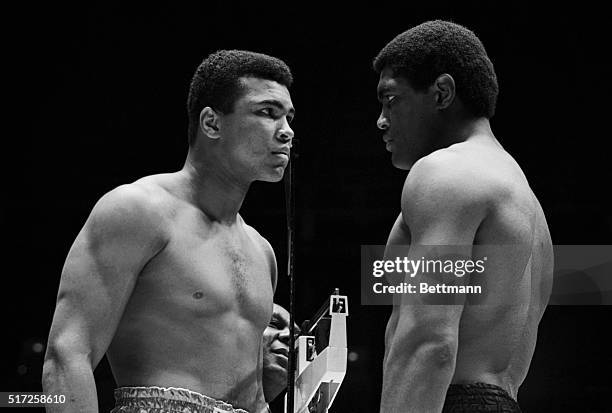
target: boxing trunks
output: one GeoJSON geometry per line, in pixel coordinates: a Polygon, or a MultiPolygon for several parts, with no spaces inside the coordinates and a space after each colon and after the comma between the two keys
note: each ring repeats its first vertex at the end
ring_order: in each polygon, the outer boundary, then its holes
{"type": "Polygon", "coordinates": [[[225,413],[229,412],[236,413],[248,413],[246,410],[233,408],[231,404],[216,400],[196,392],[185,389],[178,388],[146,387],[121,387],[115,390],[115,396],[116,404],[111,413],[225,413]]]}
{"type": "Polygon", "coordinates": [[[448,389],[445,402],[442,413],[522,413],[518,404],[503,388],[494,385],[482,383],[475,383],[471,384],[451,384],[448,389]]]}

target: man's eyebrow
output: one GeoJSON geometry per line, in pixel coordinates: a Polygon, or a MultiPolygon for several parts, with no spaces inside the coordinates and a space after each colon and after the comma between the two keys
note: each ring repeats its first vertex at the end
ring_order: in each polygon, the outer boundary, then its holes
{"type": "Polygon", "coordinates": [[[275,107],[282,111],[286,110],[290,114],[294,115],[295,113],[295,109],[291,106],[288,110],[286,108],[280,101],[272,99],[266,99],[268,100],[259,101],[255,103],[259,105],[263,105],[267,104],[275,107]]]}
{"type": "Polygon", "coordinates": [[[384,86],[382,86],[377,89],[377,96],[379,101],[383,99],[384,94],[392,90],[392,89],[390,86],[386,85],[384,86]]]}
{"type": "Polygon", "coordinates": [[[275,314],[273,314],[271,322],[272,321],[280,322],[283,325],[288,325],[288,321],[284,319],[281,315],[275,314]]]}

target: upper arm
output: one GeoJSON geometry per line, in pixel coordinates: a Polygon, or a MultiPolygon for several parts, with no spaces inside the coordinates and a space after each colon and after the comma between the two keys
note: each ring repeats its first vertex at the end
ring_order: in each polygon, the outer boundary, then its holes
{"type": "Polygon", "coordinates": [[[262,244],[266,254],[271,270],[271,280],[273,290],[275,293],[278,279],[278,272],[276,259],[274,251],[270,243],[264,238],[260,237],[262,241],[262,244]]]}
{"type": "MultiPolygon", "coordinates": [[[[411,245],[408,252],[409,260],[442,260],[472,259],[472,247],[477,229],[486,216],[490,193],[485,182],[466,165],[462,165],[454,154],[435,154],[418,162],[410,172],[402,192],[402,216],[411,233],[411,245]]],[[[447,295],[435,294],[406,294],[399,309],[399,318],[396,333],[408,335],[414,343],[442,340],[456,340],[465,297],[460,294],[447,295]]],[[[421,282],[426,282],[430,285],[442,284],[458,286],[469,284],[469,275],[458,277],[453,274],[432,271],[426,272],[422,271],[412,277],[407,277],[407,281],[419,287],[421,282]]]]}
{"type": "Polygon", "coordinates": [[[277,264],[275,254],[273,249],[271,245],[259,232],[249,225],[245,225],[246,230],[251,237],[255,244],[260,248],[263,253],[265,258],[268,263],[270,270],[271,282],[274,293],[276,289],[278,276],[277,275],[277,264]]]}
{"type": "Polygon", "coordinates": [[[71,248],[63,267],[55,312],[49,338],[49,345],[51,349],[87,356],[93,367],[98,363],[111,341],[136,282],[138,275],[146,263],[164,247],[165,243],[162,227],[163,220],[144,190],[127,184],[112,191],[101,198],[94,208],[71,248]]]}

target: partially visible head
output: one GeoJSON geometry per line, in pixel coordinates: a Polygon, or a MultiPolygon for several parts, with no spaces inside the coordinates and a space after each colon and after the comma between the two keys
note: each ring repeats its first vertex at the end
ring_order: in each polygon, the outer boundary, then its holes
{"type": "Polygon", "coordinates": [[[191,82],[187,104],[189,119],[189,143],[192,148],[201,137],[206,138],[206,146],[213,146],[220,154],[219,158],[231,170],[257,180],[275,181],[281,178],[288,160],[288,149],[294,134],[288,124],[293,117],[294,111],[288,90],[293,80],[291,72],[287,65],[279,59],[259,53],[235,50],[221,50],[210,55],[198,67],[191,82]]]}
{"type": "MultiPolygon", "coordinates": [[[[474,33],[466,28],[454,23],[438,20],[420,24],[397,36],[382,49],[374,60],[373,65],[375,71],[380,74],[379,89],[379,98],[383,104],[383,112],[379,121],[379,127],[393,133],[399,122],[392,122],[393,114],[385,111],[386,96],[384,92],[392,82],[399,83],[408,88],[410,93],[415,100],[410,103],[413,110],[418,102],[420,113],[413,113],[414,119],[407,121],[406,127],[413,128],[403,133],[412,133],[431,132],[439,121],[440,109],[445,109],[456,103],[460,103],[466,115],[475,118],[490,118],[494,115],[498,90],[497,78],[492,63],[486,53],[484,46],[474,33]],[[426,94],[433,98],[428,100],[426,94]]],[[[395,131],[396,138],[403,131],[395,131]]],[[[390,107],[400,102],[396,101],[390,107]]],[[[420,135],[419,139],[426,138],[420,135]]]]}
{"type": "Polygon", "coordinates": [[[263,335],[263,369],[264,391],[267,400],[271,400],[286,387],[290,331],[289,326],[290,319],[288,311],[278,304],[274,304],[272,320],[266,328],[263,335]]]}

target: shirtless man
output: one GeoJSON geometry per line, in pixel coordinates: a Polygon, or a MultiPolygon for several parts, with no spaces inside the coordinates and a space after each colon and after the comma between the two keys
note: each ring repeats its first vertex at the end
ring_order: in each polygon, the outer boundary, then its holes
{"type": "Polygon", "coordinates": [[[255,230],[247,225],[238,213],[252,181],[276,182],[282,179],[294,134],[289,124],[295,114],[288,89],[293,79],[287,64],[273,57],[244,51],[219,51],[206,58],[194,74],[189,93],[189,151],[182,171],[150,176],[114,189],[99,200],[69,252],[63,271],[44,364],[43,387],[47,394],[66,394],[68,403],[48,407],[53,412],[95,412],[98,407],[93,371],[105,352],[118,385],[115,412],[172,411],[188,407],[193,411],[267,411],[262,385],[262,334],[271,318],[277,277],[275,257],[270,244],[255,230]]]}
{"type": "MultiPolygon", "coordinates": [[[[399,35],[382,49],[374,61],[374,68],[380,76],[377,90],[382,112],[377,122],[395,167],[409,171],[401,195],[401,212],[390,233],[387,246],[409,245],[409,259],[422,258],[420,246],[446,246],[460,255],[480,256],[486,250],[488,259],[485,273],[479,276],[487,296],[485,304],[469,305],[465,296],[457,295],[457,305],[433,305],[425,295],[405,295],[400,305],[395,305],[386,329],[381,412],[477,412],[520,411],[516,401],[518,389],[526,376],[535,347],[538,325],[548,301],[552,281],[553,259],[550,235],[542,209],[519,166],[493,135],[489,121],[494,113],[498,88],[495,72],[482,44],[472,32],[459,25],[442,21],[423,23],[399,35]]],[[[469,285],[476,277],[467,275],[459,281],[469,285]]]]}

